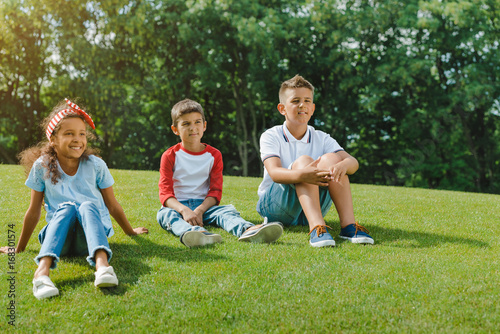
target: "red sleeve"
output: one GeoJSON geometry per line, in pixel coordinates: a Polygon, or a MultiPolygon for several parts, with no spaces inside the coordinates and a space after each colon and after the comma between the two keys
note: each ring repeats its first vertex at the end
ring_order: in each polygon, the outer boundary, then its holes
{"type": "Polygon", "coordinates": [[[223,164],[222,155],[220,151],[208,145],[208,150],[214,158],[214,164],[211,170],[210,175],[210,184],[208,193],[206,197],[214,197],[217,201],[217,205],[220,203],[222,195],[223,181],[223,164]]]}
{"type": "Polygon", "coordinates": [[[175,151],[176,153],[175,146],[170,148],[164,152],[161,158],[160,168],[159,191],[159,198],[162,206],[169,197],[175,197],[174,187],[173,182],[173,171],[175,163],[175,151]]]}

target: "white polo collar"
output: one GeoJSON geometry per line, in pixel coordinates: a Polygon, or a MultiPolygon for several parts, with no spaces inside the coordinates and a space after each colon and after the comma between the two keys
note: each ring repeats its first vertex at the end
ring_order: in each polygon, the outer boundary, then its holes
{"type": "Polygon", "coordinates": [[[312,138],[312,134],[308,125],[305,135],[299,140],[297,139],[291,134],[286,125],[286,121],[285,121],[282,126],[282,131],[281,129],[284,138],[286,142],[301,142],[307,144],[311,142],[312,138]]]}

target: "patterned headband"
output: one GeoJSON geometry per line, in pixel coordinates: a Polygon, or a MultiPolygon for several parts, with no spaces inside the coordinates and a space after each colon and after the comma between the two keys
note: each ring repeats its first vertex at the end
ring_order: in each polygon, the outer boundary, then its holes
{"type": "Polygon", "coordinates": [[[65,99],[66,102],[70,108],[69,109],[65,109],[56,114],[53,118],[49,123],[47,127],[46,134],[47,138],[50,139],[55,128],[60,121],[66,116],[71,114],[75,114],[82,115],[87,123],[94,129],[95,129],[94,123],[91,117],[77,105],[69,100],[65,99]]]}

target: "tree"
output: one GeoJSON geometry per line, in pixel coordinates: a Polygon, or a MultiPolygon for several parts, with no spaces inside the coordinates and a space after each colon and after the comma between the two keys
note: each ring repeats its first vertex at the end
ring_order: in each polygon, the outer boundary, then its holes
{"type": "Polygon", "coordinates": [[[3,161],[14,164],[16,153],[26,148],[41,139],[43,135],[38,126],[43,118],[43,112],[46,108],[42,100],[42,86],[50,80],[50,73],[56,66],[52,51],[53,51],[54,32],[50,24],[53,19],[50,4],[43,1],[21,0],[23,1],[3,1],[0,5],[0,127],[0,155],[3,161]]]}
{"type": "Polygon", "coordinates": [[[65,97],[79,97],[96,120],[98,140],[96,144],[111,167],[134,169],[157,169],[162,152],[178,140],[170,130],[170,109],[180,99],[191,98],[201,103],[207,115],[208,127],[204,141],[220,149],[224,157],[226,174],[259,176],[261,171],[258,142],[261,131],[284,121],[276,110],[280,82],[299,73],[315,85],[316,112],[311,122],[317,128],[329,133],[360,161],[361,167],[353,178],[355,182],[494,192],[500,191],[500,150],[498,136],[500,132],[499,35],[500,0],[465,1],[329,0],[270,1],[256,0],[208,0],[192,1],[170,0],[117,0],[102,2],[79,0],[57,3],[51,0],[4,1],[0,5],[0,162],[13,163],[17,152],[41,139],[43,133],[36,127],[49,108],[65,97]]]}
{"type": "Polygon", "coordinates": [[[201,102],[210,116],[209,127],[217,128],[220,133],[208,133],[207,138],[218,140],[225,139],[221,149],[226,158],[226,170],[245,176],[261,172],[261,164],[258,158],[258,142],[260,133],[265,127],[265,117],[270,111],[271,104],[268,99],[271,85],[275,93],[278,89],[278,77],[270,75],[270,69],[276,68],[279,61],[279,54],[273,51],[272,45],[275,41],[274,30],[279,28],[276,16],[285,4],[276,0],[270,7],[255,1],[198,1],[186,3],[188,7],[181,17],[179,24],[179,39],[184,49],[197,62],[192,66],[194,77],[190,78],[191,83],[189,92],[201,102]],[[231,152],[238,152],[237,157],[231,152]]]}

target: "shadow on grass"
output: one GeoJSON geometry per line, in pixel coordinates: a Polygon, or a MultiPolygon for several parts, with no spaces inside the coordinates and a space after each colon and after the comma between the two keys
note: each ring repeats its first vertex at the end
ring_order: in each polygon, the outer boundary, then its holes
{"type": "Polygon", "coordinates": [[[375,239],[376,243],[379,244],[393,247],[408,248],[422,248],[439,246],[445,243],[450,243],[467,245],[471,247],[484,248],[482,247],[489,248],[490,246],[488,243],[477,239],[443,235],[434,233],[411,231],[401,229],[389,228],[385,228],[377,226],[367,226],[371,234],[375,239]]]}
{"type": "MultiPolygon", "coordinates": [[[[134,236],[129,243],[110,243],[110,247],[113,253],[113,257],[110,261],[110,265],[112,265],[119,280],[119,287],[111,288],[102,288],[101,291],[107,295],[122,295],[126,292],[129,285],[137,283],[141,276],[151,274],[152,268],[144,261],[149,258],[160,258],[168,262],[209,262],[227,259],[224,255],[219,255],[208,252],[214,245],[210,245],[199,248],[190,248],[173,247],[157,244],[148,239],[148,236],[134,236]]],[[[76,276],[71,278],[58,281],[57,284],[63,291],[65,286],[72,287],[95,282],[94,272],[95,268],[90,267],[85,257],[76,257],[70,256],[61,258],[63,267],[65,262],[79,265],[90,268],[84,275],[76,276]]]]}
{"type": "MultiPolygon", "coordinates": [[[[375,245],[380,245],[404,248],[425,248],[438,246],[447,243],[464,244],[473,247],[481,248],[484,247],[488,248],[491,246],[488,243],[477,239],[443,235],[441,234],[422,232],[411,231],[400,229],[379,227],[374,225],[372,226],[363,224],[369,231],[375,241],[375,245]]],[[[338,222],[327,222],[327,225],[333,228],[330,232],[336,241],[347,242],[347,240],[340,239],[338,236],[340,229],[338,222]]],[[[294,226],[292,227],[285,227],[284,231],[288,233],[303,233],[307,235],[309,232],[309,226],[294,226]]]]}

